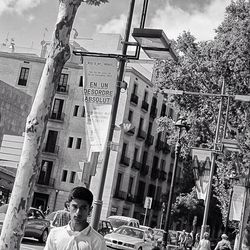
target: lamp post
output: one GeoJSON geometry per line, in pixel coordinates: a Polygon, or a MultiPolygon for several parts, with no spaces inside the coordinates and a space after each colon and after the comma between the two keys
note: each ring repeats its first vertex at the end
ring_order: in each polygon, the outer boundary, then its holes
{"type": "Polygon", "coordinates": [[[98,229],[98,223],[100,218],[102,206],[102,198],[104,189],[110,154],[115,125],[116,118],[120,96],[121,82],[122,84],[125,68],[125,66],[128,59],[135,60],[139,60],[140,48],[144,50],[148,49],[148,46],[144,46],[144,41],[146,44],[150,44],[150,51],[158,50],[158,52],[148,55],[152,58],[162,59],[166,59],[166,54],[170,54],[173,60],[177,60],[177,55],[176,57],[175,52],[171,47],[170,42],[162,30],[144,29],[144,27],[146,16],[148,4],[148,0],[144,0],[140,24],[140,29],[135,29],[132,35],[135,36],[135,40],[139,39],[137,43],[133,43],[129,42],[129,38],[134,8],[135,0],[131,0],[130,5],[125,32],[125,37],[122,46],[122,55],[114,54],[108,54],[102,53],[88,52],[80,50],[76,50],[72,53],[76,54],[74,55],[87,56],[104,57],[115,58],[119,59],[119,69],[117,80],[117,84],[115,97],[112,108],[111,115],[111,121],[107,138],[106,146],[104,150],[104,157],[103,164],[100,175],[101,177],[97,190],[97,195],[96,199],[93,204],[93,210],[92,214],[91,223],[94,229],[98,229]],[[136,46],[136,50],[135,55],[127,55],[127,49],[129,45],[132,46],[136,46]],[[158,48],[159,43],[162,44],[160,51],[158,48]]]}
{"type": "Polygon", "coordinates": [[[175,182],[176,175],[177,171],[178,161],[180,153],[181,147],[181,141],[180,143],[181,138],[181,134],[183,130],[184,129],[188,130],[189,127],[186,121],[183,117],[180,117],[175,124],[175,127],[179,129],[178,134],[177,141],[175,147],[175,156],[173,170],[170,187],[168,199],[166,214],[165,228],[164,229],[165,231],[163,237],[163,247],[166,248],[167,244],[168,234],[170,223],[171,208],[172,208],[173,197],[175,182]]]}

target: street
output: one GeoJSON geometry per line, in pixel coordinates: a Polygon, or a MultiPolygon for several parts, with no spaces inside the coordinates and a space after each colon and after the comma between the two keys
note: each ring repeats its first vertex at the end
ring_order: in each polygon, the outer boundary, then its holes
{"type": "Polygon", "coordinates": [[[25,238],[22,240],[21,249],[22,250],[40,250],[44,249],[45,244],[44,246],[44,244],[39,242],[35,239],[29,238],[25,238]]]}

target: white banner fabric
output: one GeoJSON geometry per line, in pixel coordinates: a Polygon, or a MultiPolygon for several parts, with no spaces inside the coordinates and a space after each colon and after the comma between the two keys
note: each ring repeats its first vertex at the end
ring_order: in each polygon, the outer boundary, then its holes
{"type": "Polygon", "coordinates": [[[103,151],[106,142],[110,121],[112,105],[115,94],[116,89],[117,73],[117,60],[113,58],[85,57],[84,60],[84,74],[85,78],[83,91],[84,97],[84,101],[86,109],[86,120],[87,136],[89,140],[91,152],[99,152],[103,151]]]}
{"type": "Polygon", "coordinates": [[[242,210],[243,204],[244,195],[245,191],[245,187],[236,185],[233,188],[233,195],[232,195],[230,211],[229,219],[232,220],[240,221],[241,219],[242,210]]]}

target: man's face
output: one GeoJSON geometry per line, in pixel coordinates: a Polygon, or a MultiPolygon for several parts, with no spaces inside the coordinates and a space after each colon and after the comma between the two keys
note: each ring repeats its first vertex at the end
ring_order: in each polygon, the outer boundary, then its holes
{"type": "Polygon", "coordinates": [[[74,199],[69,203],[69,210],[71,218],[71,222],[77,225],[80,225],[85,223],[90,212],[92,208],[87,201],[84,200],[74,199]]]}

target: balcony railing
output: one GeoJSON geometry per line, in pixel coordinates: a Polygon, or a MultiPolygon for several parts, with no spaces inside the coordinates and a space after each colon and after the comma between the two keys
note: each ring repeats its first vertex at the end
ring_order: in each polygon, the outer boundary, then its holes
{"type": "Polygon", "coordinates": [[[143,165],[139,162],[135,160],[133,160],[132,164],[132,168],[136,169],[136,170],[140,171],[140,170],[142,166],[143,165]]]}
{"type": "Polygon", "coordinates": [[[142,166],[140,170],[140,174],[143,176],[146,176],[148,174],[149,170],[149,166],[143,163],[142,162],[142,166]]]}
{"type": "Polygon", "coordinates": [[[149,146],[153,145],[154,137],[154,136],[148,134],[146,138],[145,143],[148,147],[149,146]]]}
{"type": "Polygon", "coordinates": [[[148,111],[149,105],[144,99],[142,102],[141,109],[146,112],[148,111]]]}
{"type": "Polygon", "coordinates": [[[151,179],[155,180],[156,179],[159,177],[159,169],[152,169],[151,174],[151,179]]]}
{"type": "Polygon", "coordinates": [[[139,129],[137,134],[137,138],[140,140],[145,140],[147,136],[147,133],[141,129],[139,129]]]}
{"type": "Polygon", "coordinates": [[[132,128],[128,130],[125,130],[125,133],[130,136],[133,136],[135,133],[135,127],[132,128]]]}
{"type": "Polygon", "coordinates": [[[113,197],[118,199],[125,200],[127,197],[127,192],[121,191],[115,191],[114,196],[113,197]]]}
{"type": "Polygon", "coordinates": [[[53,147],[49,146],[51,147],[44,145],[43,149],[42,150],[43,153],[56,154],[57,155],[59,151],[59,148],[61,148],[57,145],[56,145],[53,147]]]}
{"type": "Polygon", "coordinates": [[[37,182],[38,185],[47,186],[48,187],[52,187],[53,189],[55,182],[55,178],[51,178],[48,180],[38,179],[37,182]]]}
{"type": "Polygon", "coordinates": [[[135,94],[133,93],[131,94],[130,103],[137,105],[138,103],[138,96],[135,94]]]}
{"type": "Polygon", "coordinates": [[[135,199],[136,200],[134,195],[133,195],[129,193],[128,192],[126,199],[126,201],[130,202],[135,203],[135,199]]]}
{"type": "Polygon", "coordinates": [[[150,113],[150,117],[154,119],[155,117],[156,119],[157,113],[157,108],[155,106],[151,106],[150,113]]]}
{"type": "Polygon", "coordinates": [[[127,157],[122,155],[120,160],[120,164],[127,167],[128,166],[130,165],[130,158],[127,157]]]}
{"type": "Polygon", "coordinates": [[[166,171],[162,170],[160,170],[159,175],[159,180],[162,181],[166,181],[166,175],[167,175],[166,171]]]}
{"type": "Polygon", "coordinates": [[[56,113],[52,112],[49,117],[49,119],[57,122],[63,122],[64,121],[65,113],[56,113]]]}
{"type": "Polygon", "coordinates": [[[58,85],[56,91],[57,93],[64,94],[68,94],[69,89],[69,85],[58,85]]]}

